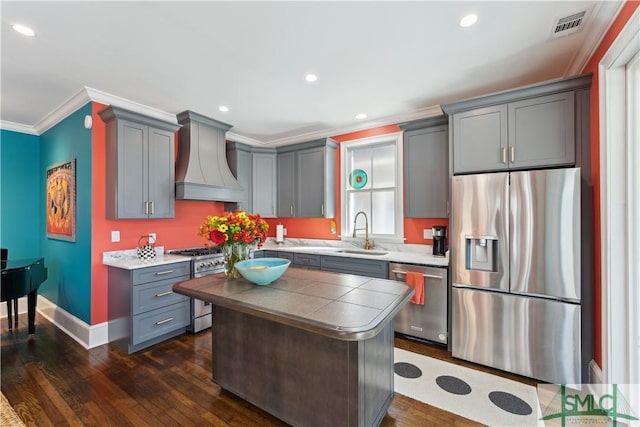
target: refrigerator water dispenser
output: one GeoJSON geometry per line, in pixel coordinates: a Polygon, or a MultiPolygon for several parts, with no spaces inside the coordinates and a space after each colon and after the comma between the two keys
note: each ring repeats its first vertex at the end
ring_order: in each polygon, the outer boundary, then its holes
{"type": "Polygon", "coordinates": [[[465,237],[466,261],[466,269],[493,272],[497,272],[497,237],[465,237]]]}

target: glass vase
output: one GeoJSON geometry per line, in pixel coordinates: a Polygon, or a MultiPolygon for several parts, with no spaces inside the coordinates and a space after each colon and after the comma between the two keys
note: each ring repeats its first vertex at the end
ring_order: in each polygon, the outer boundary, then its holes
{"type": "Polygon", "coordinates": [[[237,279],[242,277],[238,270],[234,267],[238,262],[249,259],[251,246],[243,243],[231,243],[223,246],[224,256],[225,254],[226,272],[227,277],[231,279],[237,279]]]}

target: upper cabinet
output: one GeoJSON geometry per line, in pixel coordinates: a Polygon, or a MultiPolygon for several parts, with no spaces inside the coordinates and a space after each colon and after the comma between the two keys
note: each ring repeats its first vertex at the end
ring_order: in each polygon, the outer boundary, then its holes
{"type": "Polygon", "coordinates": [[[450,139],[453,146],[453,174],[570,165],[575,164],[576,142],[576,91],[590,87],[591,75],[586,75],[564,80],[554,81],[441,106],[450,117],[450,139]]]}
{"type": "Polygon", "coordinates": [[[264,217],[276,217],[276,148],[267,148],[255,147],[240,143],[233,142],[228,144],[226,153],[229,166],[233,174],[244,189],[243,196],[236,204],[225,204],[225,210],[232,210],[239,209],[249,212],[259,214],[264,217]]]}
{"type": "Polygon", "coordinates": [[[179,129],[180,125],[144,116],[140,114],[116,107],[112,105],[99,113],[106,125],[106,218],[111,219],[136,219],[173,218],[175,214],[175,177],[174,172],[175,132],[179,129]]]}
{"type": "Polygon", "coordinates": [[[225,211],[234,211],[238,209],[248,212],[252,212],[253,207],[252,200],[252,180],[253,176],[252,171],[252,157],[251,146],[245,144],[234,142],[226,144],[226,156],[229,167],[232,173],[243,188],[242,196],[238,202],[231,202],[225,203],[225,211]]]}
{"type": "Polygon", "coordinates": [[[448,129],[446,116],[440,116],[399,124],[399,126],[404,132],[404,191],[405,217],[414,218],[448,218],[449,170],[448,154],[449,150],[448,129]]]}
{"type": "Polygon", "coordinates": [[[330,218],[335,217],[336,154],[337,143],[328,138],[286,146],[278,147],[277,164],[278,168],[277,179],[278,184],[277,207],[278,217],[323,217],[330,218]]]}
{"type": "Polygon", "coordinates": [[[252,154],[252,170],[253,174],[252,179],[252,198],[253,212],[261,215],[264,217],[277,217],[276,206],[277,182],[276,178],[277,162],[277,157],[275,149],[255,149],[252,154]]]}

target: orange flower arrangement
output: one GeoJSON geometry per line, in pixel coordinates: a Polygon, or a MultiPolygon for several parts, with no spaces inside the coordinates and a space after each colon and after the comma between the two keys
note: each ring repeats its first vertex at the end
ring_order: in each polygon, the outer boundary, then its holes
{"type": "Polygon", "coordinates": [[[199,228],[198,234],[214,244],[220,246],[225,254],[226,269],[227,277],[234,279],[242,277],[235,267],[235,263],[249,258],[251,247],[254,246],[261,247],[266,239],[266,234],[269,227],[266,221],[258,214],[248,214],[238,209],[236,212],[226,212],[220,216],[208,216],[205,221],[199,228]]]}
{"type": "Polygon", "coordinates": [[[234,243],[239,243],[249,245],[256,245],[260,248],[266,239],[269,226],[267,222],[258,214],[248,214],[238,209],[236,212],[226,212],[220,216],[207,216],[205,222],[200,226],[198,234],[208,240],[217,245],[222,245],[234,243]]]}

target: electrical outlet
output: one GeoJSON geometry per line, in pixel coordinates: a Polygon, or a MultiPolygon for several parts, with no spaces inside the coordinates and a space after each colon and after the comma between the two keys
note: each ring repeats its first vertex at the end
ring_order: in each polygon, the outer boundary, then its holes
{"type": "Polygon", "coordinates": [[[112,231],[111,234],[111,242],[120,242],[120,231],[112,231]]]}
{"type": "Polygon", "coordinates": [[[156,242],[157,238],[156,240],[156,233],[149,233],[149,238],[153,240],[153,242],[156,242]]]}
{"type": "Polygon", "coordinates": [[[433,237],[433,232],[432,228],[427,228],[423,229],[423,238],[426,239],[432,239],[433,237]]]}

